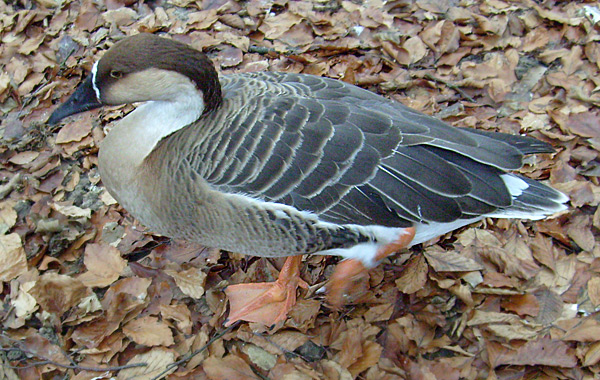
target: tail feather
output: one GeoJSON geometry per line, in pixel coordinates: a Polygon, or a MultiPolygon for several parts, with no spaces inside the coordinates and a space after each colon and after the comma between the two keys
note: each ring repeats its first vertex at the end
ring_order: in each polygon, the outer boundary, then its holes
{"type": "Polygon", "coordinates": [[[518,218],[534,220],[538,220],[564,210],[567,209],[566,203],[569,199],[566,195],[540,182],[521,176],[513,174],[504,175],[506,184],[513,195],[513,204],[509,207],[498,210],[486,216],[502,218],[518,218]]]}
{"type": "Polygon", "coordinates": [[[483,219],[487,217],[504,218],[513,218],[535,220],[539,220],[564,210],[567,209],[566,203],[569,199],[566,195],[542,183],[528,178],[513,174],[504,174],[502,177],[513,197],[513,201],[512,205],[505,208],[501,208],[491,213],[480,215],[468,215],[463,219],[459,219],[449,223],[415,223],[416,235],[411,245],[418,244],[456,229],[483,219]]]}
{"type": "Polygon", "coordinates": [[[518,135],[512,135],[498,132],[470,129],[469,131],[472,133],[488,137],[505,142],[520,151],[522,155],[536,154],[541,153],[554,153],[555,151],[551,145],[547,143],[531,137],[518,135]]]}

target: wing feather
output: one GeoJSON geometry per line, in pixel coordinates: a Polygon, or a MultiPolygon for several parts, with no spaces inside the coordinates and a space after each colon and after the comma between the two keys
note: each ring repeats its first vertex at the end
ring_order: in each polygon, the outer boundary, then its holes
{"type": "Polygon", "coordinates": [[[187,161],[217,190],[247,194],[261,200],[274,201],[319,214],[323,220],[338,223],[372,224],[399,227],[415,222],[451,222],[458,219],[487,214],[512,205],[513,199],[500,175],[521,166],[524,154],[550,151],[549,145],[528,138],[450,127],[441,121],[370,92],[342,82],[313,76],[278,73],[247,73],[222,77],[225,98],[223,106],[238,111],[227,120],[203,120],[203,132],[192,141],[187,161]]]}

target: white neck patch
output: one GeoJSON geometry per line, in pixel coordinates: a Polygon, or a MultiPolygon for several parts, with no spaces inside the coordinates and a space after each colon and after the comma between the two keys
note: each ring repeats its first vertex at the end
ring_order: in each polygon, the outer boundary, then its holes
{"type": "Polygon", "coordinates": [[[95,62],[92,69],[91,73],[92,77],[92,86],[97,98],[97,101],[101,103],[102,103],[99,89],[97,86],[96,82],[98,62],[95,62]]]}
{"type": "Polygon", "coordinates": [[[107,137],[107,139],[115,138],[121,141],[118,145],[126,141],[132,144],[130,150],[133,155],[122,161],[138,165],[155,148],[159,141],[176,131],[198,120],[204,111],[203,93],[195,91],[193,93],[185,92],[175,99],[168,101],[149,101],[141,105],[117,123],[107,137]]]}

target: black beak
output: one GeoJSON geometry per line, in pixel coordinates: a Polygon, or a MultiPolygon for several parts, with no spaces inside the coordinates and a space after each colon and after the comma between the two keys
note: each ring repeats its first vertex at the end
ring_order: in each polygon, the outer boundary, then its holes
{"type": "Polygon", "coordinates": [[[48,120],[48,124],[53,125],[65,118],[71,115],[94,109],[102,106],[103,104],[98,101],[97,97],[92,85],[92,76],[90,75],[76,90],[71,97],[54,111],[48,120]]]}

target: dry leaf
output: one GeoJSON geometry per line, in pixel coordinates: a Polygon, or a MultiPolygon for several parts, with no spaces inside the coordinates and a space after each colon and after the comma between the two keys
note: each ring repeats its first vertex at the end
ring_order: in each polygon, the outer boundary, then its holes
{"type": "Polygon", "coordinates": [[[587,318],[572,328],[568,330],[562,338],[562,340],[567,341],[590,342],[596,342],[600,334],[600,322],[593,319],[587,318]]]}
{"type": "Polygon", "coordinates": [[[266,378],[273,379],[281,379],[304,380],[309,380],[316,379],[319,377],[315,377],[316,372],[311,370],[307,367],[296,366],[291,363],[280,363],[273,367],[266,378]]]}
{"type": "Polygon", "coordinates": [[[288,351],[294,351],[299,347],[303,345],[309,340],[309,336],[305,334],[295,331],[287,330],[283,330],[285,331],[280,331],[271,337],[272,342],[277,346],[282,348],[288,351]]]}
{"type": "Polygon", "coordinates": [[[46,36],[45,33],[39,33],[37,37],[32,38],[28,38],[25,43],[20,46],[18,51],[22,54],[27,55],[31,54],[34,51],[39,48],[43,41],[46,36]]]}
{"type": "Polygon", "coordinates": [[[38,157],[40,153],[39,152],[31,151],[27,151],[25,152],[21,152],[13,156],[8,161],[16,165],[25,165],[30,163],[38,157]]]}
{"type": "Polygon", "coordinates": [[[38,305],[36,300],[29,292],[35,285],[35,281],[30,281],[20,285],[17,296],[11,300],[11,306],[14,307],[16,317],[18,318],[29,317],[32,313],[38,309],[38,305]]]}
{"type": "Polygon", "coordinates": [[[138,17],[137,13],[131,8],[125,7],[113,10],[109,10],[101,14],[102,19],[108,24],[112,24],[120,27],[131,25],[138,17]]]}
{"type": "Polygon", "coordinates": [[[150,316],[146,316],[131,321],[124,326],[123,327],[123,332],[131,339],[137,343],[148,346],[159,346],[157,345],[168,346],[174,344],[173,335],[169,327],[164,322],[160,321],[155,317],[150,316]]]}
{"type": "Polygon", "coordinates": [[[204,293],[204,286],[206,279],[206,274],[201,269],[193,267],[183,271],[165,270],[165,273],[172,277],[175,281],[177,285],[184,294],[193,298],[200,298],[204,293]]]}
{"type": "Polygon", "coordinates": [[[415,36],[405,41],[402,47],[406,55],[406,58],[404,58],[404,53],[402,56],[398,55],[398,59],[399,63],[406,65],[410,65],[419,61],[424,58],[428,51],[427,47],[419,37],[415,36]]]}
{"type": "Polygon", "coordinates": [[[435,247],[423,251],[429,265],[437,272],[450,272],[463,271],[465,272],[482,270],[484,267],[475,261],[469,258],[452,251],[444,251],[435,247]]]}
{"type": "Polygon", "coordinates": [[[277,362],[277,357],[274,355],[269,353],[263,349],[255,345],[251,344],[247,344],[242,347],[243,352],[247,355],[251,362],[258,367],[266,371],[267,371],[273,368],[277,362]]]}
{"type": "Polygon", "coordinates": [[[17,93],[21,96],[25,96],[31,93],[35,87],[39,85],[45,79],[43,73],[33,73],[28,75],[26,79],[17,89],[17,93]]]}
{"type": "Polygon", "coordinates": [[[7,232],[14,226],[17,221],[17,213],[14,208],[14,202],[5,202],[0,203],[0,234],[4,235],[7,232]]]}
{"type": "Polygon", "coordinates": [[[67,312],[74,306],[80,302],[83,297],[87,295],[88,289],[78,280],[68,276],[49,272],[42,275],[31,290],[29,292],[37,301],[45,311],[56,314],[60,316],[67,312]]]}
{"type": "Polygon", "coordinates": [[[419,35],[423,42],[432,50],[437,51],[437,45],[440,40],[442,36],[442,29],[444,25],[445,21],[441,21],[429,24],[419,35]]]}
{"type": "Polygon", "coordinates": [[[523,40],[522,50],[526,52],[530,52],[544,47],[548,44],[549,40],[549,34],[547,29],[541,27],[533,29],[527,34],[523,40]]]}
{"type": "Polygon", "coordinates": [[[279,40],[290,46],[295,47],[300,47],[310,45],[314,40],[314,36],[312,32],[312,28],[305,23],[298,23],[291,28],[282,35],[280,36],[279,40]]]}
{"type": "Polygon", "coordinates": [[[368,309],[363,316],[366,322],[372,322],[385,321],[389,320],[391,316],[394,311],[394,308],[392,304],[381,304],[383,305],[378,305],[368,308],[368,309]]]}
{"type": "MultiPolygon", "coordinates": [[[[190,348],[191,352],[196,352],[203,348],[205,348],[209,338],[206,332],[201,331],[196,335],[194,336],[192,344],[190,348]]],[[[206,358],[209,354],[208,350],[203,350],[190,359],[186,365],[186,369],[192,369],[197,367],[201,365],[201,364],[206,358]]]]}
{"type": "Polygon", "coordinates": [[[249,365],[244,360],[237,356],[233,355],[228,355],[221,359],[211,356],[206,359],[203,364],[203,369],[211,380],[244,380],[259,379],[253,372],[249,365]]]}
{"type": "Polygon", "coordinates": [[[596,112],[583,112],[581,113],[576,113],[570,115],[568,124],[569,130],[573,133],[583,137],[600,138],[600,131],[598,127],[600,124],[600,115],[596,112]]]}
{"type": "Polygon", "coordinates": [[[534,293],[535,296],[540,306],[538,315],[535,321],[540,324],[547,326],[554,322],[562,313],[563,307],[563,303],[560,297],[556,293],[549,289],[544,287],[534,293]]]}
{"type": "Polygon", "coordinates": [[[579,247],[585,251],[591,252],[594,248],[596,244],[595,236],[591,229],[590,217],[586,215],[579,215],[571,220],[567,228],[567,234],[579,247]]]}
{"type": "Polygon", "coordinates": [[[84,209],[81,208],[68,203],[61,203],[57,202],[52,204],[52,208],[64,215],[71,218],[84,218],[88,219],[91,218],[91,214],[92,210],[88,208],[84,209]]]}
{"type": "Polygon", "coordinates": [[[588,350],[585,354],[585,357],[583,361],[583,366],[592,366],[600,362],[600,342],[596,342],[592,344],[591,345],[588,350]]]}
{"type": "Polygon", "coordinates": [[[190,13],[187,22],[189,26],[193,26],[194,29],[197,30],[207,29],[213,25],[219,18],[218,14],[217,9],[210,9],[208,10],[204,10],[190,13]]]}
{"type": "Polygon", "coordinates": [[[224,68],[233,67],[239,65],[243,60],[243,52],[237,48],[231,47],[223,50],[219,53],[218,58],[214,61],[224,68]]]}
{"type": "Polygon", "coordinates": [[[402,292],[408,294],[415,293],[423,287],[427,281],[428,267],[423,255],[413,255],[404,266],[400,276],[395,282],[398,289],[402,292]]]}
{"type": "Polygon", "coordinates": [[[150,380],[155,378],[164,371],[166,371],[161,377],[166,376],[176,370],[176,367],[173,367],[167,371],[166,368],[175,361],[176,356],[175,351],[160,347],[156,347],[145,353],[137,355],[126,364],[130,365],[140,363],[146,364],[146,366],[129,368],[119,371],[116,379],[123,380],[150,380]]]}
{"type": "Polygon", "coordinates": [[[92,126],[86,122],[86,120],[82,118],[76,119],[62,127],[56,136],[56,144],[64,144],[76,141],[81,141],[85,137],[89,135],[92,131],[92,126]]]}
{"type": "Polygon", "coordinates": [[[347,330],[343,340],[340,353],[336,356],[336,360],[343,368],[348,368],[363,356],[362,343],[362,336],[361,331],[357,328],[353,328],[348,330],[347,330]]]}
{"type": "Polygon", "coordinates": [[[302,18],[299,16],[290,12],[285,12],[278,15],[274,16],[265,17],[259,29],[264,34],[266,39],[277,39],[290,29],[295,25],[302,21],[302,18]]]}
{"type": "Polygon", "coordinates": [[[15,369],[11,368],[10,360],[3,355],[0,359],[0,378],[4,380],[22,380],[22,378],[15,373],[15,369]]]}
{"type": "Polygon", "coordinates": [[[501,305],[503,308],[514,312],[523,317],[527,315],[535,317],[539,314],[540,307],[539,303],[537,299],[534,295],[530,294],[526,294],[524,295],[518,295],[510,296],[507,300],[502,302],[501,305]]]}
{"type": "Polygon", "coordinates": [[[448,12],[449,6],[450,8],[451,2],[449,1],[423,0],[416,0],[416,5],[420,8],[426,11],[434,13],[442,14],[448,12]]]}
{"type": "Polygon", "coordinates": [[[26,338],[21,344],[23,349],[39,358],[41,358],[55,362],[63,365],[69,365],[71,362],[64,351],[60,347],[53,343],[45,337],[42,336],[37,333],[34,333],[26,338]]]}
{"type": "Polygon", "coordinates": [[[99,12],[93,2],[94,1],[87,0],[82,2],[81,8],[79,9],[75,23],[76,28],[80,30],[92,31],[96,26],[99,16],[99,12]]]}
{"type": "Polygon", "coordinates": [[[508,341],[515,340],[531,340],[537,338],[541,332],[541,328],[536,328],[527,326],[520,324],[503,325],[493,324],[488,324],[485,328],[492,332],[495,336],[503,338],[508,341]]]}
{"type": "Polygon", "coordinates": [[[322,301],[307,299],[298,299],[292,310],[288,313],[289,318],[286,324],[292,326],[296,329],[303,331],[305,331],[309,328],[314,327],[314,322],[319,312],[322,305],[322,301]]]}
{"type": "Polygon", "coordinates": [[[166,305],[160,304],[160,311],[163,319],[169,319],[175,321],[177,329],[188,335],[192,333],[192,326],[191,313],[189,309],[186,305],[182,304],[172,305],[166,305]]]}
{"type": "Polygon", "coordinates": [[[352,364],[347,368],[355,379],[360,373],[361,373],[377,364],[381,356],[383,349],[380,345],[374,342],[370,341],[365,341],[362,348],[362,355],[352,364]]]}
{"type": "Polygon", "coordinates": [[[468,326],[474,326],[483,324],[496,323],[516,323],[520,322],[520,318],[513,314],[494,312],[490,312],[479,310],[475,310],[474,314],[468,322],[468,326]]]}
{"type": "Polygon", "coordinates": [[[354,379],[350,372],[345,368],[344,368],[339,364],[332,360],[323,360],[319,363],[323,369],[324,378],[328,379],[343,380],[350,380],[354,379]]]}
{"type": "Polygon", "coordinates": [[[588,293],[591,303],[596,307],[600,306],[600,277],[593,277],[588,281],[587,286],[588,293]]]}
{"type": "Polygon", "coordinates": [[[27,271],[27,261],[24,250],[21,243],[21,239],[19,235],[15,233],[7,235],[0,235],[0,281],[9,281],[17,277],[27,271]]]}
{"type": "Polygon", "coordinates": [[[88,271],[78,276],[79,280],[89,287],[104,287],[109,285],[117,280],[127,265],[127,261],[122,258],[119,251],[115,248],[107,244],[87,244],[85,250],[84,263],[88,271]]]}
{"type": "Polygon", "coordinates": [[[2,72],[1,74],[0,72],[0,94],[4,93],[8,88],[10,84],[11,80],[11,77],[6,72],[2,72]]]}
{"type": "Polygon", "coordinates": [[[570,348],[567,344],[561,341],[554,340],[547,338],[542,338],[533,341],[527,342],[522,346],[515,350],[506,350],[494,358],[494,367],[502,365],[542,365],[563,367],[568,368],[574,368],[577,364],[577,358],[575,357],[574,350],[570,348]]]}

